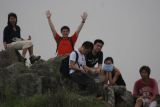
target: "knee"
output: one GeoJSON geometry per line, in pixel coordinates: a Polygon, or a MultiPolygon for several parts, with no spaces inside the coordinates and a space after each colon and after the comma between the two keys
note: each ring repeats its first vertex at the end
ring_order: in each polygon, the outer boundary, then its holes
{"type": "Polygon", "coordinates": [[[30,39],[27,43],[32,46],[33,46],[33,44],[31,40],[30,39]]]}
{"type": "Polygon", "coordinates": [[[24,47],[27,48],[33,47],[33,44],[31,40],[27,40],[25,43],[24,47]]]}

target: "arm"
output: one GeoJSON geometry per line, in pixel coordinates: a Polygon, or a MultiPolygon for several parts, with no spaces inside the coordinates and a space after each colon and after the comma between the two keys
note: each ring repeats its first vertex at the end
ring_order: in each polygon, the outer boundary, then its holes
{"type": "Polygon", "coordinates": [[[112,77],[111,72],[109,76],[109,80],[112,86],[113,85],[114,85],[118,79],[120,75],[120,71],[116,68],[114,66],[114,68],[116,72],[113,78],[112,77]]]}
{"type": "Polygon", "coordinates": [[[155,101],[157,97],[157,95],[153,95],[150,99],[152,100],[150,101],[155,101]]]}
{"type": "Polygon", "coordinates": [[[55,27],[51,20],[51,13],[48,9],[48,11],[46,11],[46,16],[48,20],[48,22],[54,37],[55,37],[57,32],[56,31],[55,27]]]}
{"type": "Polygon", "coordinates": [[[157,100],[156,99],[159,94],[158,88],[158,84],[156,80],[153,80],[154,87],[153,88],[153,96],[150,97],[151,101],[157,100]]]}
{"type": "Polygon", "coordinates": [[[70,60],[69,68],[74,70],[77,71],[83,72],[84,70],[81,68],[79,68],[75,61],[70,60]]]}
{"type": "Polygon", "coordinates": [[[75,71],[79,71],[84,72],[84,70],[81,66],[80,68],[76,62],[76,54],[73,50],[69,57],[69,68],[75,70],[75,71]]]}
{"type": "Polygon", "coordinates": [[[85,66],[85,68],[88,72],[95,73],[100,73],[102,69],[102,64],[98,64],[98,67],[91,67],[85,66]]]}
{"type": "Polygon", "coordinates": [[[76,32],[78,36],[87,18],[88,14],[85,12],[83,12],[82,17],[81,15],[82,20],[76,31],[76,32]]]}

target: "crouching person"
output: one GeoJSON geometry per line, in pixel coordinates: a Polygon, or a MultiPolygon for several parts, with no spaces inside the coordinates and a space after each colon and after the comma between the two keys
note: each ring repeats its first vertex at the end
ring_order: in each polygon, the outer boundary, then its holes
{"type": "Polygon", "coordinates": [[[141,76],[141,79],[140,79],[136,81],[134,86],[133,95],[136,98],[136,102],[135,107],[157,107],[157,103],[156,99],[159,93],[158,90],[158,85],[155,79],[150,78],[150,73],[151,71],[149,67],[147,66],[142,66],[139,71],[141,76]]]}
{"type": "Polygon", "coordinates": [[[3,34],[3,41],[4,47],[5,49],[12,48],[16,50],[22,50],[22,58],[25,63],[26,59],[25,56],[27,51],[29,52],[30,56],[30,61],[32,65],[34,62],[39,60],[40,58],[40,56],[35,56],[33,53],[33,45],[31,41],[31,36],[29,36],[27,40],[22,39],[21,36],[20,32],[20,28],[17,24],[17,15],[15,13],[12,13],[8,14],[8,24],[5,28],[3,34]]]}
{"type": "Polygon", "coordinates": [[[104,61],[103,71],[105,76],[104,92],[104,95],[103,96],[105,101],[109,104],[110,104],[110,107],[115,107],[116,101],[116,97],[120,97],[123,100],[125,100],[125,97],[126,85],[118,68],[117,68],[113,65],[114,63],[112,57],[107,57],[104,61]]]}

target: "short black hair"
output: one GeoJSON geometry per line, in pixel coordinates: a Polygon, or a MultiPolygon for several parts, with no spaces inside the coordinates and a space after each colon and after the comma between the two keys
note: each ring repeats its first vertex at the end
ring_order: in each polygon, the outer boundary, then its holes
{"type": "Polygon", "coordinates": [[[70,31],[70,28],[67,26],[63,26],[61,27],[61,31],[62,33],[63,29],[68,29],[66,30],[70,31]]]}
{"type": "Polygon", "coordinates": [[[104,45],[104,42],[100,39],[96,39],[94,42],[94,44],[98,43],[102,43],[100,44],[104,45]]]}
{"type": "Polygon", "coordinates": [[[114,63],[113,58],[111,57],[107,57],[106,59],[105,57],[104,63],[109,60],[110,61],[111,61],[113,65],[114,63]]]}
{"type": "Polygon", "coordinates": [[[8,25],[10,25],[9,19],[11,18],[9,17],[13,17],[16,18],[16,25],[17,23],[17,15],[14,13],[12,12],[8,14],[8,25]]]}
{"type": "Polygon", "coordinates": [[[84,41],[86,42],[83,42],[82,46],[86,49],[91,49],[92,51],[93,47],[93,43],[89,41],[84,41]]]}
{"type": "Polygon", "coordinates": [[[144,69],[147,73],[148,71],[149,76],[151,71],[149,66],[144,65],[144,66],[141,67],[139,71],[141,73],[144,69]]]}

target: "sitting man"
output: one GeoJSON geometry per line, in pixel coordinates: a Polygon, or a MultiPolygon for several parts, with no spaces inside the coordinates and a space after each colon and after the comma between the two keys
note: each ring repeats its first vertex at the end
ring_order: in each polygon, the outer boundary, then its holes
{"type": "Polygon", "coordinates": [[[103,52],[101,50],[104,44],[104,42],[102,40],[98,39],[97,39],[94,41],[94,45],[92,51],[85,55],[86,62],[87,68],[86,69],[88,70],[88,74],[89,73],[92,78],[93,76],[93,79],[97,79],[95,78],[98,77],[100,73],[102,68],[103,56],[103,52]],[[98,66],[94,66],[97,64],[98,62],[98,66]]]}
{"type": "Polygon", "coordinates": [[[120,97],[124,100],[125,100],[124,98],[125,96],[124,92],[126,91],[126,86],[125,81],[124,81],[120,72],[118,68],[117,68],[112,64],[114,64],[113,59],[112,57],[107,57],[104,61],[104,65],[103,70],[105,77],[105,81],[104,90],[105,88],[104,96],[103,96],[105,101],[110,104],[111,107],[115,107],[115,103],[116,103],[115,99],[116,97],[114,96],[118,96],[120,97]]]}
{"type": "Polygon", "coordinates": [[[93,93],[95,90],[95,84],[94,79],[90,78],[87,74],[88,71],[84,68],[86,68],[86,62],[85,57],[84,55],[88,53],[88,52],[92,50],[93,46],[94,45],[90,42],[86,41],[87,42],[84,42],[80,48],[78,50],[74,51],[70,54],[69,61],[69,66],[70,70],[69,73],[72,81],[76,82],[79,86],[80,89],[82,90],[86,90],[91,93],[93,93]],[[78,60],[76,62],[76,57],[78,56],[78,60]],[[78,55],[76,55],[77,53],[78,55]]]}
{"type": "Polygon", "coordinates": [[[150,73],[151,71],[149,67],[147,66],[142,66],[139,71],[141,76],[141,79],[140,79],[136,81],[134,86],[133,95],[136,99],[136,102],[135,107],[157,107],[157,104],[156,99],[159,94],[158,89],[158,85],[155,79],[150,78],[150,73]]]}
{"type": "Polygon", "coordinates": [[[32,65],[34,62],[39,60],[40,58],[40,56],[34,56],[33,51],[33,45],[31,41],[31,37],[29,36],[28,40],[25,40],[21,38],[20,29],[20,28],[17,24],[17,15],[15,13],[12,13],[8,14],[8,24],[5,28],[3,34],[3,41],[4,47],[5,49],[12,48],[16,50],[22,50],[22,56],[24,63],[26,60],[25,56],[27,51],[27,49],[30,55],[30,61],[32,65]]]}

